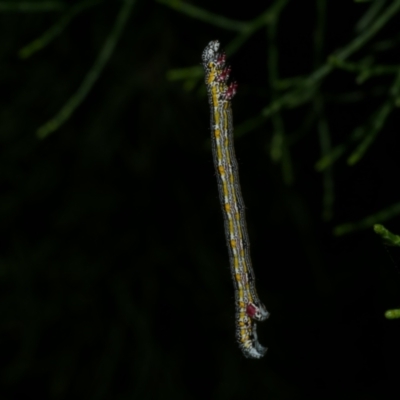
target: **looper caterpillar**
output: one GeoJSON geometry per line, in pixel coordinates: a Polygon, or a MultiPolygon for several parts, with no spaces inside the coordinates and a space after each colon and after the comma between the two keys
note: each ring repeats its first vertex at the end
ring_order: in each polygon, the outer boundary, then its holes
{"type": "Polygon", "coordinates": [[[236,337],[243,354],[248,358],[261,358],[265,353],[267,349],[258,342],[256,327],[256,321],[263,321],[269,317],[269,313],[259,299],[255,286],[255,277],[250,258],[250,247],[245,218],[245,208],[240,187],[237,162],[233,145],[233,129],[231,101],[236,92],[237,82],[227,83],[230,72],[230,67],[225,67],[225,53],[218,53],[219,41],[211,41],[204,50],[202,56],[211,115],[212,146],[214,163],[218,182],[219,195],[224,217],[225,234],[229,251],[230,265],[235,291],[236,321],[236,337]]]}

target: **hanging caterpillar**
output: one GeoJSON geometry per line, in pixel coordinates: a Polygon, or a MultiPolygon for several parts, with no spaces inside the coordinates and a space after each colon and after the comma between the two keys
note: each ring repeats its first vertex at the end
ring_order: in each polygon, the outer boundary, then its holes
{"type": "Polygon", "coordinates": [[[265,320],[269,317],[269,313],[259,299],[255,286],[255,277],[250,258],[250,244],[248,236],[245,215],[245,208],[240,187],[238,171],[238,165],[235,155],[233,143],[233,127],[231,101],[237,90],[237,82],[227,83],[231,68],[225,66],[225,53],[218,53],[219,41],[211,41],[204,50],[202,56],[211,115],[211,129],[213,158],[218,182],[219,195],[224,217],[225,235],[229,251],[230,267],[235,289],[236,325],[236,337],[243,354],[248,358],[260,358],[265,354],[267,349],[258,342],[256,327],[256,322],[265,320]]]}

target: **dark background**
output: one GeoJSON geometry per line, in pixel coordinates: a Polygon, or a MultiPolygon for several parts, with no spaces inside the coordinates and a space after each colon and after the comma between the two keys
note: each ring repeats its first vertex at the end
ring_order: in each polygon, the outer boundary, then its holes
{"type": "MultiPolygon", "coordinates": [[[[209,41],[217,38],[226,47],[238,34],[188,15],[160,2],[136,0],[113,52],[95,84],[65,123],[44,139],[38,139],[36,130],[57,114],[78,89],[112,31],[124,1],[104,0],[74,15],[62,31],[46,46],[25,60],[18,56],[19,50],[43,34],[78,2],[56,2],[61,7],[52,11],[2,10],[1,6],[25,2],[0,2],[0,227],[1,235],[0,282],[1,398],[84,399],[389,399],[398,396],[400,320],[386,320],[383,312],[399,306],[400,284],[395,249],[386,249],[370,227],[335,237],[334,228],[342,223],[357,221],[399,202],[399,113],[394,109],[360,162],[350,167],[346,160],[358,143],[352,143],[329,171],[332,181],[314,168],[321,155],[321,124],[328,129],[332,148],[345,142],[388,99],[395,73],[378,75],[358,85],[356,72],[335,68],[315,87],[302,89],[306,99],[298,104],[286,104],[274,116],[262,117],[262,110],[286,92],[273,85],[273,40],[267,25],[256,31],[228,57],[240,89],[232,104],[238,136],[235,144],[239,165],[258,291],[272,316],[258,327],[260,342],[270,348],[263,360],[245,360],[235,342],[233,291],[210,145],[209,112],[203,79],[195,69],[184,78],[173,79],[175,69],[200,67],[202,50],[209,41]],[[285,126],[284,157],[274,162],[269,153],[279,123],[285,126]],[[332,209],[324,201],[326,182],[333,182],[332,209]],[[255,121],[253,129],[246,129],[246,122],[255,121]]],[[[275,30],[278,78],[305,78],[361,33],[355,27],[373,3],[348,1],[335,2],[317,1],[287,1],[283,6],[275,30]]],[[[347,60],[357,64],[372,57],[372,64],[399,67],[399,12],[347,60]]],[[[249,0],[245,2],[185,1],[226,18],[249,22],[277,2],[249,0]]],[[[384,224],[399,234],[398,218],[392,214],[384,224]]],[[[397,1],[383,1],[383,7],[366,28],[397,1]]]]}

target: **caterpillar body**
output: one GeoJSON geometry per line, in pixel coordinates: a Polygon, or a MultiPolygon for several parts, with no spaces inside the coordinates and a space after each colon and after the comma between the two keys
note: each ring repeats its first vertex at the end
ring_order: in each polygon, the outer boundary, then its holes
{"type": "Polygon", "coordinates": [[[219,52],[219,41],[211,41],[204,50],[202,56],[211,115],[211,129],[213,158],[218,184],[219,195],[224,218],[225,233],[229,254],[231,272],[234,284],[235,293],[236,323],[236,337],[243,354],[248,358],[261,358],[265,353],[267,349],[259,343],[257,335],[257,321],[263,321],[269,317],[269,313],[259,299],[255,285],[255,277],[250,258],[250,244],[248,236],[245,215],[245,209],[239,181],[238,167],[233,144],[233,125],[231,101],[237,90],[237,82],[228,83],[230,67],[225,66],[225,54],[219,52]]]}

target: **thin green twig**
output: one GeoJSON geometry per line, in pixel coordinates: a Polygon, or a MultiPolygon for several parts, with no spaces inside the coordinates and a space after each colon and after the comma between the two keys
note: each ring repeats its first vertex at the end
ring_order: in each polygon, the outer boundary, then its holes
{"type": "Polygon", "coordinates": [[[29,2],[22,2],[24,1],[19,2],[13,1],[14,2],[8,1],[10,2],[0,2],[0,12],[4,11],[9,12],[38,12],[57,11],[61,11],[68,7],[66,5],[64,2],[56,1],[29,2]]]}
{"type": "Polygon", "coordinates": [[[400,247],[400,236],[394,234],[384,227],[384,226],[380,224],[376,224],[373,226],[375,233],[376,233],[380,236],[386,245],[400,247]]]}
{"type": "Polygon", "coordinates": [[[250,118],[249,118],[235,128],[235,137],[237,138],[242,136],[249,132],[254,131],[265,123],[265,119],[263,116],[257,115],[257,116],[250,118]]]}
{"type": "Polygon", "coordinates": [[[400,318],[400,309],[390,309],[392,310],[387,310],[385,313],[385,318],[390,319],[396,319],[400,318]]]}
{"type": "Polygon", "coordinates": [[[235,54],[239,48],[258,30],[274,21],[277,15],[279,15],[289,0],[276,0],[273,4],[258,17],[251,21],[246,31],[240,32],[226,47],[226,51],[227,55],[235,54]]]}
{"type": "Polygon", "coordinates": [[[379,13],[386,2],[386,0],[375,0],[370,6],[363,16],[361,17],[355,27],[355,32],[359,33],[368,27],[376,17],[379,13]]]}
{"type": "MultiPolygon", "coordinates": [[[[400,247],[400,236],[394,234],[387,229],[382,225],[378,224],[374,224],[374,231],[381,237],[385,244],[385,245],[390,246],[400,247]]],[[[392,310],[387,310],[385,313],[385,317],[388,319],[395,319],[400,318],[400,309],[390,309],[392,310]]]]}
{"type": "Polygon", "coordinates": [[[376,21],[370,25],[369,29],[367,29],[353,40],[350,44],[341,50],[337,54],[337,58],[344,60],[357,51],[381,30],[387,23],[387,22],[397,14],[400,8],[400,0],[394,0],[386,9],[376,21]]]}
{"type": "MultiPolygon", "coordinates": [[[[325,156],[331,151],[331,139],[328,122],[325,114],[324,103],[324,99],[318,88],[316,95],[313,102],[313,108],[318,119],[317,128],[320,145],[321,158],[325,156]]],[[[314,65],[316,69],[321,65],[323,58],[323,52],[325,36],[327,7],[326,0],[316,0],[317,16],[316,20],[317,20],[316,28],[314,32],[314,65]]],[[[325,221],[329,221],[333,217],[334,190],[333,169],[331,165],[323,171],[322,178],[323,195],[322,196],[322,219],[325,221]]]]}
{"type": "MultiPolygon", "coordinates": [[[[322,218],[325,222],[331,220],[333,215],[334,193],[334,189],[333,170],[332,166],[330,166],[324,170],[322,176],[323,189],[322,206],[322,218]]],[[[317,96],[314,103],[315,109],[319,116],[319,118],[317,126],[320,144],[321,156],[323,157],[331,151],[331,140],[328,123],[325,116],[322,96],[317,96]]]]}
{"type": "Polygon", "coordinates": [[[310,107],[306,113],[301,123],[297,128],[290,133],[290,136],[287,136],[287,140],[288,146],[293,146],[299,142],[302,139],[309,134],[313,132],[313,128],[315,124],[319,117],[315,112],[315,109],[310,107]]]}
{"type": "Polygon", "coordinates": [[[343,155],[349,146],[351,142],[357,141],[361,137],[365,135],[365,129],[362,127],[360,127],[353,131],[348,140],[336,146],[329,152],[323,156],[316,162],[315,167],[317,171],[321,172],[328,168],[338,159],[343,155]]]}
{"type": "Polygon", "coordinates": [[[400,214],[400,203],[397,203],[376,213],[366,217],[359,221],[350,223],[346,223],[335,227],[333,231],[334,235],[339,236],[350,233],[355,231],[364,229],[369,228],[375,224],[383,222],[392,218],[400,214]]]}
{"type": "Polygon", "coordinates": [[[170,81],[183,81],[183,89],[188,92],[192,90],[197,84],[199,79],[204,76],[204,69],[200,66],[193,66],[193,67],[174,69],[169,70],[166,75],[166,79],[170,81]]]}
{"type": "MultiPolygon", "coordinates": [[[[180,1],[181,0],[156,0],[158,1],[195,18],[197,18],[209,23],[226,29],[235,30],[239,32],[233,40],[224,47],[226,53],[228,57],[235,53],[257,30],[270,23],[273,19],[276,13],[280,12],[281,8],[286,4],[288,0],[277,0],[265,11],[261,15],[250,21],[246,22],[241,22],[227,19],[218,15],[210,13],[209,12],[180,1]],[[229,24],[229,28],[223,25],[229,24]],[[191,13],[185,12],[190,9],[191,13]],[[199,15],[203,16],[200,19],[199,15]]],[[[180,74],[183,80],[188,79],[200,79],[198,72],[201,68],[196,69],[195,67],[191,68],[193,75],[189,76],[180,74]]],[[[179,69],[167,72],[167,76],[171,73],[175,76],[179,76],[179,69]]],[[[192,81],[189,87],[193,86],[192,81]]]]}
{"type": "Polygon", "coordinates": [[[394,108],[394,101],[386,101],[380,108],[376,114],[376,118],[373,123],[369,131],[348,158],[346,163],[351,166],[357,164],[364,155],[367,150],[376,138],[381,129],[391,112],[394,108]]]}
{"type": "Polygon", "coordinates": [[[172,69],[167,72],[167,79],[170,81],[177,81],[195,77],[203,77],[204,75],[204,71],[202,67],[200,66],[196,66],[192,67],[175,69],[172,69]]]}
{"type": "Polygon", "coordinates": [[[391,97],[381,106],[372,122],[372,125],[368,133],[357,147],[349,157],[347,161],[348,165],[353,165],[357,163],[364,155],[367,150],[376,138],[378,134],[381,130],[388,117],[395,106],[397,97],[398,97],[400,88],[400,69],[390,91],[391,97]]]}
{"type": "Polygon", "coordinates": [[[387,51],[393,48],[398,46],[400,41],[400,34],[396,34],[387,39],[383,39],[372,44],[371,49],[374,52],[382,52],[387,51]]]}
{"type": "Polygon", "coordinates": [[[75,110],[82,102],[90,91],[94,84],[97,80],[111,56],[129,17],[132,7],[136,0],[125,0],[116,19],[114,26],[110,34],[107,38],[93,66],[88,72],[81,85],[76,92],[53,118],[37,129],[37,134],[38,138],[43,139],[56,130],[72,115],[75,110]]]}
{"type": "Polygon", "coordinates": [[[18,53],[20,58],[26,59],[36,52],[42,49],[46,46],[59,35],[60,35],[72,19],[75,16],[86,9],[99,4],[102,0],[87,0],[77,4],[69,9],[67,13],[60,18],[56,23],[47,30],[38,38],[34,40],[27,45],[22,48],[18,53]]]}
{"type": "Polygon", "coordinates": [[[399,65],[372,65],[373,59],[369,58],[356,63],[339,60],[333,56],[329,58],[329,62],[336,67],[350,72],[354,72],[358,73],[356,80],[357,84],[362,84],[368,79],[375,76],[387,75],[392,74],[396,74],[399,69],[399,65]]]}
{"type": "MultiPolygon", "coordinates": [[[[290,150],[287,143],[283,119],[281,113],[277,113],[272,117],[273,134],[270,145],[270,155],[272,162],[281,162],[282,169],[283,181],[289,186],[293,181],[293,171],[290,150]]],[[[269,87],[271,88],[271,97],[272,99],[276,98],[276,90],[274,89],[279,78],[278,69],[279,71],[279,64],[277,42],[276,38],[278,21],[279,21],[280,13],[283,9],[284,2],[279,2],[280,7],[276,7],[274,13],[267,26],[268,52],[267,54],[268,64],[269,87]]]]}
{"type": "Polygon", "coordinates": [[[345,153],[352,143],[357,142],[361,142],[348,158],[347,161],[348,165],[353,165],[361,159],[369,147],[374,141],[391,112],[397,104],[396,102],[399,96],[400,84],[400,73],[398,67],[397,71],[398,73],[390,90],[389,91],[390,96],[377,111],[372,114],[364,125],[356,128],[348,138],[346,141],[336,146],[329,152],[319,159],[315,165],[315,169],[320,172],[326,169],[345,153]]]}
{"type": "MultiPolygon", "coordinates": [[[[278,65],[278,52],[276,40],[276,32],[278,20],[278,15],[270,23],[267,28],[268,52],[267,51],[269,85],[271,92],[271,96],[272,100],[276,98],[275,83],[279,80],[278,73],[279,68],[278,65]]],[[[270,156],[273,162],[280,162],[284,151],[283,148],[285,146],[284,129],[282,118],[280,118],[280,113],[276,113],[276,118],[272,118],[273,130],[273,135],[271,141],[270,156]]]]}
{"type": "MultiPolygon", "coordinates": [[[[323,78],[327,76],[333,69],[333,64],[332,66],[329,61],[323,65],[312,73],[306,78],[295,88],[291,91],[283,95],[262,110],[262,114],[264,117],[268,117],[280,110],[283,107],[298,105],[307,101],[312,97],[313,91],[323,78]]],[[[371,24],[369,28],[365,30],[361,33],[347,45],[333,54],[336,59],[343,61],[360,49],[386,25],[388,21],[396,15],[400,9],[400,0],[396,0],[388,6],[380,16],[371,24]]]]}
{"type": "Polygon", "coordinates": [[[167,6],[175,10],[191,17],[202,21],[218,27],[223,29],[241,32],[248,30],[252,22],[246,22],[234,20],[212,13],[204,9],[182,1],[178,0],[158,0],[156,1],[167,6]]]}

